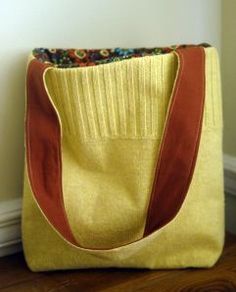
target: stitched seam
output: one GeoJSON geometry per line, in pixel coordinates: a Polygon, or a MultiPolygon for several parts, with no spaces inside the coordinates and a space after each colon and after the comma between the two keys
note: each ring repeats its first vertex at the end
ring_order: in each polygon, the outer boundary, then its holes
{"type": "Polygon", "coordinates": [[[164,145],[164,144],[166,137],[168,131],[167,131],[171,118],[171,114],[173,111],[174,105],[176,100],[176,96],[179,89],[180,81],[182,76],[184,65],[182,55],[179,55],[178,69],[177,71],[176,82],[174,85],[173,91],[172,92],[172,96],[170,100],[170,108],[168,112],[168,116],[167,120],[165,124],[164,132],[163,136],[159,153],[159,157],[157,166],[154,179],[153,187],[150,200],[147,214],[148,214],[146,222],[145,230],[145,234],[148,224],[150,221],[152,206],[155,197],[156,183],[159,177],[159,175],[162,163],[162,156],[164,145]]]}

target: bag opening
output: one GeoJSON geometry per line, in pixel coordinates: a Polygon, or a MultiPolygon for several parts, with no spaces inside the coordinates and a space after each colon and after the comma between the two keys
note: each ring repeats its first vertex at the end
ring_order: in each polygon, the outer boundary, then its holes
{"type": "Polygon", "coordinates": [[[131,58],[148,56],[166,54],[171,52],[175,50],[180,47],[198,46],[209,47],[211,46],[207,43],[203,43],[198,45],[174,45],[166,47],[154,47],[150,48],[146,47],[134,48],[123,48],[119,47],[115,48],[85,49],[79,49],[71,48],[67,49],[59,48],[35,48],[32,53],[34,57],[41,62],[50,64],[56,67],[65,68],[91,66],[113,62],[131,58]]]}

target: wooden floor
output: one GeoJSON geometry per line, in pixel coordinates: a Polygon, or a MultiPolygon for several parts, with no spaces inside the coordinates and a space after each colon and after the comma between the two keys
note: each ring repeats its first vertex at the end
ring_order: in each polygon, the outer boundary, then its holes
{"type": "Polygon", "coordinates": [[[0,291],[23,291],[25,292],[36,291],[122,291],[195,291],[217,292],[219,291],[236,291],[236,236],[227,234],[225,248],[222,256],[214,268],[208,269],[161,270],[157,271],[124,269],[104,269],[94,270],[96,269],[60,272],[55,272],[33,273],[29,271],[25,263],[22,253],[0,259],[0,291]]]}

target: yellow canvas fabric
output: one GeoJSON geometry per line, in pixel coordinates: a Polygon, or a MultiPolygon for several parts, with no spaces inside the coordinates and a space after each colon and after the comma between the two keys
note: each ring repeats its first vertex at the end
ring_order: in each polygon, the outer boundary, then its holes
{"type": "Polygon", "coordinates": [[[205,71],[206,81],[204,113],[202,131],[198,155],[192,181],[185,200],[176,217],[161,229],[142,239],[161,138],[173,86],[177,72],[177,59],[174,53],[130,59],[97,66],[64,69],[56,68],[48,68],[44,75],[44,83],[50,99],[58,115],[62,132],[61,138],[62,156],[62,179],[65,209],[72,232],[82,248],[68,242],[50,225],[34,198],[28,177],[27,166],[24,175],[24,192],[22,226],[23,247],[28,266],[34,271],[98,267],[127,267],[156,269],[161,268],[210,267],[216,262],[222,251],[224,240],[224,205],[222,153],[222,114],[220,72],[218,55],[215,47],[204,48],[206,56],[205,71]]]}

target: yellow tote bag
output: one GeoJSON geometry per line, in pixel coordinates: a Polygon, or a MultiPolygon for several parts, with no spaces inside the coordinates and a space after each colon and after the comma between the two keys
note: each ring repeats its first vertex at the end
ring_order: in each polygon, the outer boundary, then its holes
{"type": "Polygon", "coordinates": [[[214,265],[221,254],[224,242],[224,197],[223,188],[221,84],[218,54],[215,48],[206,44],[194,45],[190,44],[159,48],[61,49],[36,48],[32,52],[28,60],[26,87],[24,192],[22,222],[22,236],[24,253],[29,268],[33,271],[64,269],[112,267],[148,268],[153,269],[165,268],[210,267],[214,265]]]}

